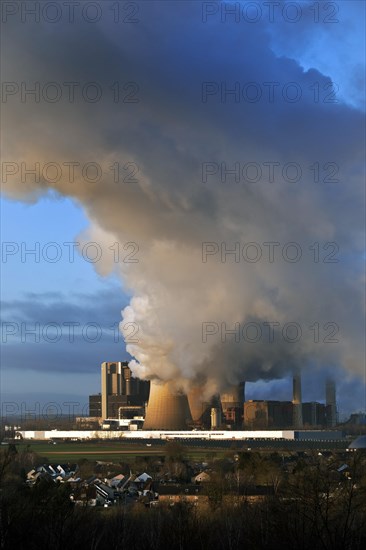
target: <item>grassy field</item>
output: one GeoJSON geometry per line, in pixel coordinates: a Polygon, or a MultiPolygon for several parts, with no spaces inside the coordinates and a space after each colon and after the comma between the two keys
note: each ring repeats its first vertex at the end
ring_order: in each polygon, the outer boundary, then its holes
{"type": "MultiPolygon", "coordinates": [[[[85,458],[91,461],[104,461],[117,462],[132,459],[138,456],[144,456],[148,457],[165,455],[165,446],[161,445],[152,446],[148,446],[144,443],[130,443],[112,442],[90,443],[79,442],[50,444],[46,442],[33,442],[29,444],[30,449],[38,454],[47,458],[51,462],[76,462],[81,459],[85,458]]],[[[186,455],[190,458],[197,460],[205,460],[206,458],[226,454],[228,451],[197,448],[187,448],[186,455]]],[[[17,444],[18,452],[25,450],[28,444],[24,442],[17,444]]]]}
{"type": "MultiPolygon", "coordinates": [[[[132,460],[137,457],[166,456],[165,444],[161,444],[142,442],[116,441],[91,441],[59,442],[54,445],[44,441],[37,441],[25,442],[16,443],[19,453],[29,445],[31,449],[39,455],[45,457],[51,462],[76,462],[81,459],[85,458],[91,461],[119,462],[132,460]]],[[[300,442],[291,441],[278,447],[275,443],[267,447],[260,448],[253,442],[242,445],[230,445],[225,448],[203,445],[199,446],[197,442],[193,445],[184,445],[183,455],[192,460],[206,460],[216,458],[222,458],[226,456],[232,456],[237,452],[242,452],[248,450],[259,452],[264,455],[279,452],[283,455],[290,454],[297,451],[308,451],[313,452],[321,450],[345,450],[348,445],[347,441],[342,441],[340,445],[333,445],[326,442],[300,442]],[[252,446],[247,449],[247,445],[252,446]]]]}

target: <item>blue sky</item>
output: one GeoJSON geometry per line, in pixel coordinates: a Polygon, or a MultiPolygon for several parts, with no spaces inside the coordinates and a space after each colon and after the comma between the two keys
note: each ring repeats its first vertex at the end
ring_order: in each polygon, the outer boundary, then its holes
{"type": "MultiPolygon", "coordinates": [[[[1,198],[1,230],[3,246],[7,243],[15,243],[19,248],[18,253],[7,257],[3,266],[1,282],[1,300],[7,304],[14,303],[13,311],[3,306],[3,318],[2,383],[3,401],[29,402],[29,409],[34,402],[45,403],[51,401],[64,402],[69,396],[81,403],[85,403],[89,394],[98,392],[100,388],[99,365],[104,360],[117,360],[125,356],[125,347],[121,336],[115,343],[116,328],[109,328],[121,321],[120,311],[128,299],[122,290],[120,281],[113,275],[106,277],[98,276],[92,264],[75,251],[73,263],[69,261],[69,248],[62,243],[77,241],[76,237],[88,224],[82,209],[69,199],[51,193],[33,205],[1,198]],[[35,336],[25,334],[25,342],[21,341],[22,321],[31,332],[37,322],[43,325],[54,322],[64,330],[64,338],[58,343],[47,342],[41,335],[40,342],[35,342],[35,336]],[[62,325],[66,322],[79,322],[81,327],[91,323],[98,323],[104,330],[99,342],[94,343],[76,335],[74,341],[70,343],[71,327],[62,325]],[[47,245],[54,242],[61,247],[62,255],[56,263],[45,261],[41,250],[47,250],[47,245]],[[7,336],[4,323],[15,323],[19,329],[13,337],[7,336]],[[38,242],[40,249],[39,259],[33,254],[22,256],[22,242],[28,250],[35,249],[38,242]],[[103,297],[105,301],[102,312],[99,311],[103,297]],[[48,363],[42,366],[42,356],[48,363]],[[65,308],[58,312],[61,303],[65,308]],[[67,370],[67,376],[62,375],[67,370]],[[40,308],[47,305],[47,309],[40,308]]],[[[53,258],[54,249],[49,248],[49,257],[53,258]]],[[[90,341],[94,338],[91,328],[90,341]]]]}
{"type": "MultiPolygon", "coordinates": [[[[38,243],[41,250],[47,243],[55,242],[62,246],[62,255],[59,261],[52,263],[45,261],[41,252],[39,261],[32,254],[22,256],[21,251],[8,258],[6,264],[6,277],[2,281],[2,290],[9,299],[16,299],[21,289],[25,289],[31,281],[33,292],[57,292],[63,286],[69,289],[90,287],[92,291],[98,289],[98,282],[91,264],[82,260],[79,254],[75,254],[75,263],[71,264],[68,260],[68,248],[61,243],[75,241],[75,237],[88,223],[81,209],[69,200],[50,193],[49,199],[46,197],[34,204],[30,204],[1,199],[2,229],[2,242],[26,243],[29,250],[31,249],[30,243],[38,243]]],[[[50,259],[52,252],[50,248],[50,259]]]]}
{"type": "MultiPolygon", "coordinates": [[[[140,323],[145,343],[128,349],[138,361],[148,358],[147,367],[153,375],[174,372],[176,377],[192,375],[211,362],[218,384],[224,383],[220,368],[196,341],[191,327],[224,311],[233,320],[245,310],[247,318],[274,315],[280,320],[299,311],[299,319],[310,320],[313,309],[324,322],[340,317],[346,334],[339,356],[326,346],[318,356],[320,366],[314,367],[314,349],[299,348],[299,357],[308,365],[304,373],[305,398],[322,399],[321,381],[332,367],[337,373],[341,409],[348,413],[365,407],[365,378],[362,363],[364,341],[360,311],[364,249],[363,165],[364,59],[365,6],[363,2],[337,2],[339,23],[313,23],[308,2],[299,2],[305,16],[291,25],[278,15],[273,24],[263,19],[257,24],[221,22],[219,12],[202,25],[200,3],[165,2],[139,3],[140,23],[121,28],[112,24],[105,11],[100,24],[66,24],[22,25],[19,20],[9,21],[5,59],[7,81],[100,81],[105,95],[100,103],[31,103],[9,98],[4,108],[3,141],[8,143],[4,157],[10,161],[62,160],[99,161],[104,173],[100,185],[60,184],[23,185],[12,178],[1,199],[1,241],[29,247],[55,242],[61,251],[60,260],[54,263],[29,256],[22,262],[21,251],[2,260],[1,297],[3,308],[2,399],[46,402],[75,396],[80,402],[99,389],[99,365],[102,360],[123,360],[129,357],[123,339],[114,330],[132,296],[150,299],[146,315],[139,301],[127,313],[140,323]],[[223,271],[225,265],[206,273],[200,262],[194,263],[201,241],[234,241],[246,237],[264,241],[270,237],[307,243],[337,240],[343,261],[336,272],[326,265],[266,266],[255,271],[223,271]],[[256,159],[301,162],[304,170],[317,158],[321,164],[336,160],[341,167],[342,186],[263,188],[230,191],[199,186],[195,180],[202,161],[233,162],[256,159]],[[296,81],[302,87],[304,100],[295,104],[283,102],[248,104],[219,103],[219,95],[203,105],[198,95],[203,81],[246,82],[252,80],[285,82],[296,81]],[[139,185],[116,185],[108,179],[109,167],[114,160],[135,162],[139,168],[139,185]],[[139,242],[141,256],[138,265],[112,265],[108,254],[109,246],[114,243],[139,242]],[[117,80],[140,83],[140,103],[114,105],[110,85],[117,80]],[[53,323],[63,328],[60,340],[35,342],[29,334],[22,343],[21,323],[29,327],[38,322],[43,326],[53,323]],[[104,256],[95,266],[75,251],[74,262],[68,260],[69,249],[63,244],[99,240],[104,256]],[[327,85],[339,85],[337,105],[314,104],[309,86],[318,81],[322,94],[327,85]],[[84,326],[95,323],[102,333],[97,342],[79,333],[84,326]],[[73,343],[64,323],[79,323],[73,343]],[[15,322],[20,332],[8,334],[15,322]],[[230,281],[228,288],[220,287],[221,281],[230,281]],[[230,290],[239,297],[231,300],[230,290]]],[[[276,381],[251,384],[251,397],[289,398],[289,374],[278,358],[271,363],[270,354],[243,361],[238,351],[238,364],[250,377],[255,360],[267,364],[276,381]]],[[[266,377],[267,365],[259,375],[266,377]]]]}

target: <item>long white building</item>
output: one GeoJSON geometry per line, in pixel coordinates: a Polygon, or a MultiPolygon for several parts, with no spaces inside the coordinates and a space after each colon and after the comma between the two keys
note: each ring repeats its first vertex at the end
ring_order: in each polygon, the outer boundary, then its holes
{"type": "Polygon", "coordinates": [[[61,431],[55,430],[43,431],[21,430],[16,433],[16,439],[37,440],[63,440],[67,439],[72,441],[79,440],[104,439],[117,439],[121,440],[136,439],[175,439],[196,440],[200,439],[207,440],[249,440],[256,439],[289,440],[301,439],[326,440],[335,440],[344,438],[342,432],[338,431],[305,431],[283,430],[251,431],[162,431],[156,430],[152,431],[140,430],[127,431],[96,430],[83,430],[61,431]]]}

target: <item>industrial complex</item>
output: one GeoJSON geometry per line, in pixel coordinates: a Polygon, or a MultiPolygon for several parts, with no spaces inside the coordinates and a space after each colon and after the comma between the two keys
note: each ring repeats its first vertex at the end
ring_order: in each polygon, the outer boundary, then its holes
{"type": "Polygon", "coordinates": [[[240,430],[317,429],[334,428],[337,422],[336,390],[334,380],[327,379],[324,391],[325,403],[302,402],[301,377],[297,372],[293,378],[293,391],[292,400],[286,401],[260,400],[245,400],[245,381],[229,386],[219,395],[215,395],[208,401],[203,400],[203,388],[198,385],[192,386],[186,394],[181,391],[177,391],[172,382],[146,381],[133,377],[127,362],[104,362],[101,366],[101,394],[89,396],[90,417],[107,427],[127,427],[131,424],[134,429],[179,431],[196,429],[203,430],[240,430]]]}
{"type": "Polygon", "coordinates": [[[96,439],[175,439],[216,441],[223,440],[267,440],[342,439],[342,433],[335,430],[337,422],[336,388],[333,380],[327,379],[324,390],[325,403],[302,402],[301,376],[298,372],[293,375],[293,391],[292,400],[286,401],[262,400],[245,400],[245,381],[229,386],[219,395],[215,395],[209,400],[203,400],[203,388],[198,385],[192,386],[188,392],[178,391],[172,382],[151,381],[141,380],[133,376],[127,362],[103,362],[101,366],[101,390],[99,394],[89,396],[89,417],[77,417],[77,431],[36,430],[19,431],[17,437],[29,439],[72,439],[77,440],[96,439]]]}

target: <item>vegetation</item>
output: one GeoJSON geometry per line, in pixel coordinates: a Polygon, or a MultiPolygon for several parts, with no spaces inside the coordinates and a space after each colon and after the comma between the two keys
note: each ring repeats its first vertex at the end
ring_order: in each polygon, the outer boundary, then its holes
{"type": "MultiPolygon", "coordinates": [[[[347,456],[347,467],[338,471],[344,457],[329,453],[325,457],[319,453],[283,456],[276,453],[238,452],[231,451],[210,461],[205,467],[209,477],[203,485],[199,502],[187,499],[150,508],[140,502],[127,506],[122,504],[109,508],[91,508],[74,506],[71,502],[69,484],[43,479],[31,487],[25,483],[26,471],[46,461],[27,447],[10,445],[1,449],[0,464],[0,520],[2,549],[89,550],[128,548],[133,549],[236,549],[249,548],[254,550],[284,548],[289,549],[356,550],[366,547],[366,456],[356,452],[347,456]],[[251,489],[268,488],[260,495],[251,489]]],[[[85,458],[79,461],[79,474],[85,478],[96,472],[103,477],[130,470],[138,472],[147,471],[156,479],[171,477],[183,484],[188,481],[194,470],[194,464],[188,460],[184,448],[174,442],[161,449],[161,456],[137,456],[131,461],[119,464],[98,464],[85,458]]]]}

